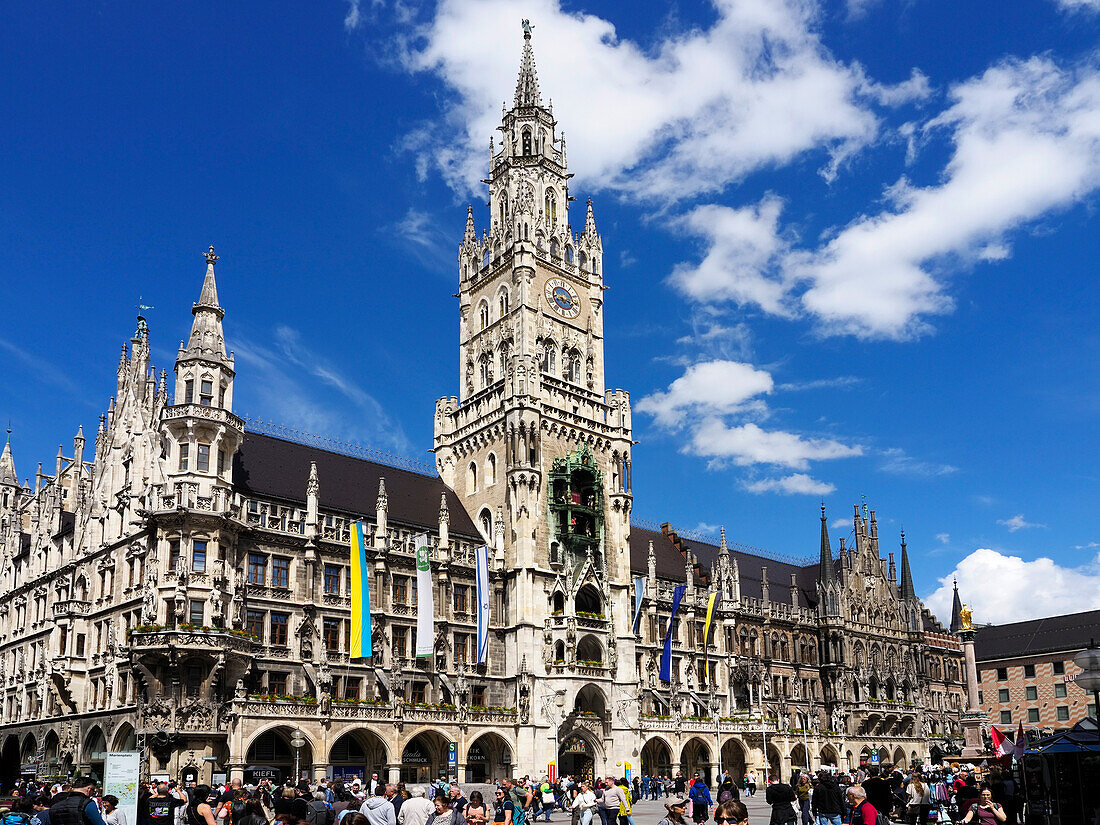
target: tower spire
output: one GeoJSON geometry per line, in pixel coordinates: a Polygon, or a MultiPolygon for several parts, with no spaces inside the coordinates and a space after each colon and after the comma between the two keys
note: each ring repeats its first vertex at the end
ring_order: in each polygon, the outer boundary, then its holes
{"type": "Polygon", "coordinates": [[[18,487],[18,482],[17,475],[15,470],[13,456],[10,444],[10,436],[12,431],[9,427],[7,430],[7,439],[0,458],[0,484],[14,486],[18,487]]]}
{"type": "Polygon", "coordinates": [[[514,100],[514,108],[529,107],[542,107],[542,103],[531,41],[533,27],[528,19],[523,19],[522,24],[524,32],[524,44],[514,100]]]}
{"type": "Polygon", "coordinates": [[[915,600],[915,590],[912,578],[904,530],[901,533],[901,573],[900,594],[903,601],[915,600]]]}
{"type": "Polygon", "coordinates": [[[207,263],[206,271],[199,299],[193,306],[192,310],[194,318],[192,329],[186,348],[188,350],[211,351],[223,357],[226,355],[223,336],[222,321],[225,311],[219,306],[214,268],[219,258],[214,252],[214,247],[210,246],[204,255],[207,263]]]}
{"type": "Polygon", "coordinates": [[[820,547],[819,580],[823,585],[827,585],[833,580],[835,573],[833,565],[833,560],[830,541],[828,531],[827,520],[824,503],[821,504],[821,528],[820,547]]]}
{"type": "Polygon", "coordinates": [[[961,613],[962,605],[957,584],[957,580],[953,580],[953,586],[954,590],[952,607],[952,611],[949,629],[953,633],[957,633],[962,627],[961,613]]]}

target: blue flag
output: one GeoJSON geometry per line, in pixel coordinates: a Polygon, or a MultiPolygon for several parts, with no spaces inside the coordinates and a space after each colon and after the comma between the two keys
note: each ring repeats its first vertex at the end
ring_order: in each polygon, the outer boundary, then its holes
{"type": "Polygon", "coordinates": [[[636,635],[638,634],[644,596],[644,592],[646,580],[646,576],[638,576],[634,578],[635,592],[635,603],[634,616],[632,626],[632,632],[636,635]]]}
{"type": "Polygon", "coordinates": [[[672,609],[667,628],[660,668],[660,679],[665,682],[671,682],[672,635],[677,611],[686,589],[686,585],[680,585],[675,588],[672,609]]]}

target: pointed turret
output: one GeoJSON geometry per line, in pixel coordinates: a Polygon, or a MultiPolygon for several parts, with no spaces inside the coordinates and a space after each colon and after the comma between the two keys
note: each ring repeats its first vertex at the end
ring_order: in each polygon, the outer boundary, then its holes
{"type": "Polygon", "coordinates": [[[468,205],[468,210],[464,235],[464,243],[472,243],[476,244],[477,240],[473,211],[472,205],[468,205]]]}
{"type": "Polygon", "coordinates": [[[524,44],[514,100],[514,107],[541,107],[542,103],[531,40],[533,27],[528,20],[524,19],[522,23],[524,31],[524,44]]]}
{"type": "MultiPolygon", "coordinates": [[[[902,601],[915,601],[916,599],[914,586],[911,571],[904,531],[901,532],[901,573],[900,594],[902,601]]],[[[956,600],[958,598],[956,589],[956,600]]]]}
{"type": "Polygon", "coordinates": [[[18,487],[18,482],[10,442],[11,429],[7,429],[7,439],[1,455],[0,453],[0,485],[18,487]]]}
{"type": "Polygon", "coordinates": [[[587,200],[586,216],[584,234],[588,236],[595,236],[597,233],[592,203],[591,198],[587,200]]]}
{"type": "Polygon", "coordinates": [[[954,591],[953,596],[952,611],[949,629],[953,633],[959,632],[962,628],[962,622],[961,618],[962,604],[958,590],[957,581],[953,581],[953,585],[954,591]]]}
{"type": "Polygon", "coordinates": [[[225,311],[219,306],[214,268],[219,259],[212,245],[205,254],[207,265],[206,271],[198,302],[194,304],[192,310],[194,318],[191,332],[186,349],[190,352],[203,351],[216,353],[224,358],[225,354],[222,321],[225,311]]]}
{"type": "Polygon", "coordinates": [[[832,582],[835,576],[831,546],[829,537],[826,513],[824,503],[821,507],[820,550],[820,555],[818,579],[821,584],[825,586],[832,582]]]}
{"type": "Polygon", "coordinates": [[[319,518],[319,495],[320,487],[318,470],[315,462],[311,462],[306,489],[306,498],[307,510],[305,528],[307,540],[314,540],[318,534],[319,518]]]}

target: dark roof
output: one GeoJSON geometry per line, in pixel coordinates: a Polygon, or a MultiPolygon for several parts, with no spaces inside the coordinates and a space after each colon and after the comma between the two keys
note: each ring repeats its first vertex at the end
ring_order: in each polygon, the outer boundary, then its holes
{"type": "Polygon", "coordinates": [[[391,523],[424,528],[432,532],[438,530],[441,494],[446,494],[450,519],[450,532],[476,539],[480,534],[456,494],[439,478],[261,434],[246,432],[243,443],[234,458],[234,488],[240,493],[304,503],[311,462],[317,463],[321,507],[361,516],[374,516],[380,477],[385,477],[388,506],[388,519],[391,523]]]}
{"type": "MultiPolygon", "coordinates": [[[[790,577],[793,572],[800,590],[799,603],[802,607],[817,605],[816,581],[818,570],[818,563],[802,566],[730,549],[731,560],[737,558],[741,593],[744,598],[762,598],[761,575],[762,566],[768,569],[769,595],[772,601],[790,603],[790,577]]],[[[630,534],[630,559],[632,571],[640,575],[648,572],[648,544],[653,541],[658,577],[682,581],[684,577],[684,556],[663,532],[632,526],[630,534]]],[[[718,559],[719,546],[691,539],[683,539],[683,545],[697,556],[700,574],[709,576],[710,565],[718,559]]]]}
{"type": "Polygon", "coordinates": [[[1091,638],[1100,638],[1100,610],[1090,611],[1000,625],[978,627],[975,645],[976,658],[980,661],[1060,651],[1081,650],[1087,647],[1091,638]]]}

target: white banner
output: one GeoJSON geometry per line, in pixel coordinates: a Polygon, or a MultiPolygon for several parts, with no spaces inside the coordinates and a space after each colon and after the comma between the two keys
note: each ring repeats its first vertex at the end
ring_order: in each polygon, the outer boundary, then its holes
{"type": "Polygon", "coordinates": [[[477,663],[482,664],[486,662],[490,613],[490,595],[488,565],[488,549],[485,545],[475,550],[475,565],[477,612],[477,663]]]}
{"type": "Polygon", "coordinates": [[[116,796],[118,800],[119,825],[138,825],[137,809],[141,756],[141,752],[110,752],[106,755],[105,766],[105,776],[102,794],[116,796]]]}
{"type": "Polygon", "coordinates": [[[422,534],[415,539],[417,575],[417,634],[416,657],[433,656],[435,646],[434,631],[434,603],[430,561],[431,557],[431,550],[428,534],[422,534]]]}

